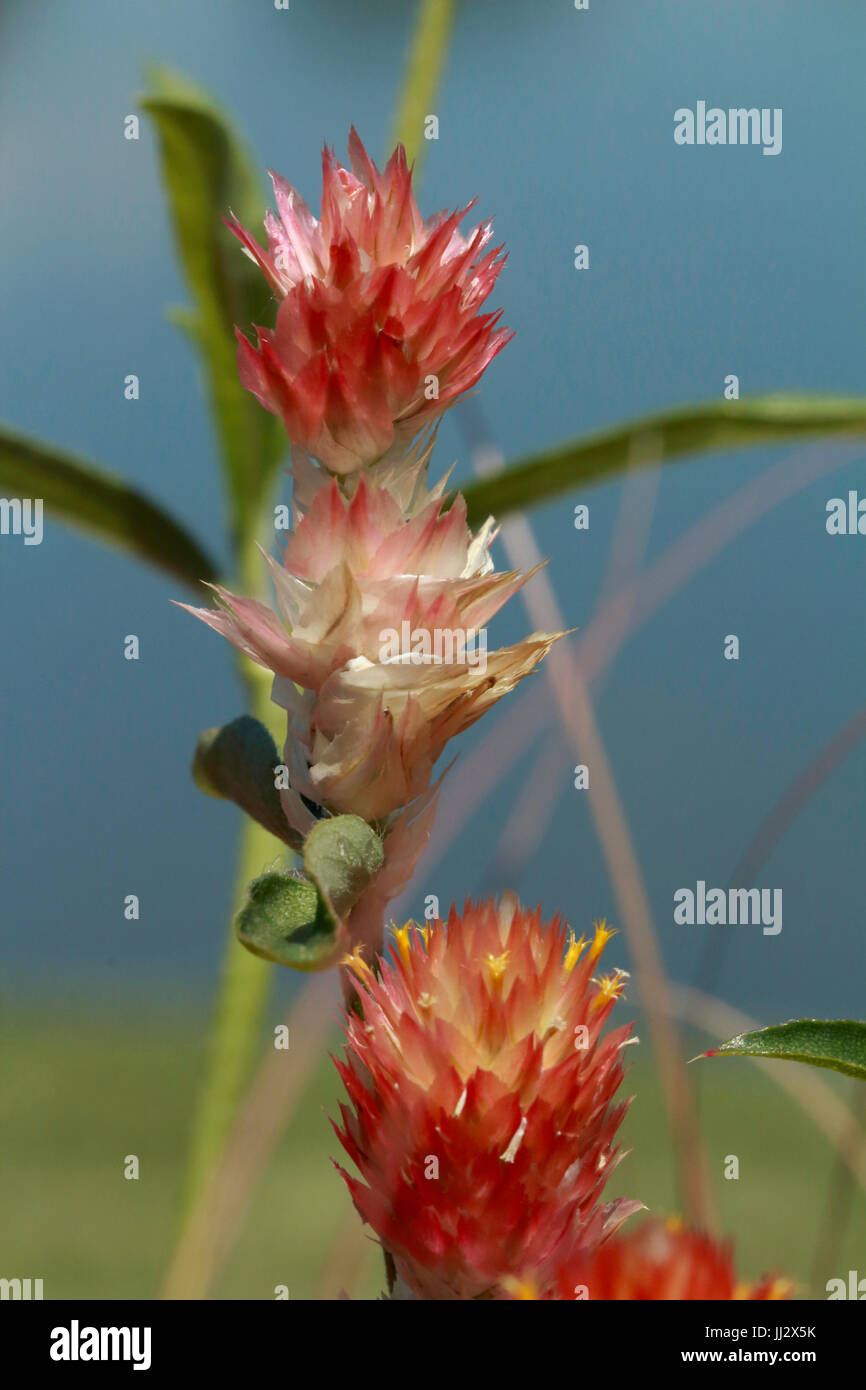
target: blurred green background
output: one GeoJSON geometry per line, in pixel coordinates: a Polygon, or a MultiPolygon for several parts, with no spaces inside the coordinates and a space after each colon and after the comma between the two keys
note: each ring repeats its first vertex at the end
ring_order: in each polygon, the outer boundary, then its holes
{"type": "MultiPolygon", "coordinates": [[[[45,1298],[154,1298],[171,1250],[196,1083],[202,1068],[204,1028],[182,1018],[101,1006],[79,1013],[51,1010],[8,1011],[2,1029],[3,1247],[5,1273],[44,1278],[45,1298]],[[122,1163],[128,1153],[140,1157],[140,1180],[125,1180],[122,1163]]],[[[706,1150],[723,1227],[735,1240],[738,1274],[749,1279],[773,1270],[799,1280],[798,1296],[826,1297],[825,1281],[864,1265],[866,1218],[861,1197],[849,1214],[834,1256],[813,1283],[813,1261],[826,1230],[826,1196],[836,1165],[831,1148],[797,1106],[748,1062],[711,1063],[701,1079],[701,1111],[706,1150]],[[740,1181],[726,1181],[722,1175],[725,1157],[733,1152],[740,1158],[740,1181]]],[[[337,1297],[344,1286],[351,1297],[376,1297],[383,1287],[381,1254],[365,1235],[330,1160],[339,1149],[325,1115],[336,1116],[339,1082],[332,1064],[323,1057],[253,1200],[248,1220],[212,1295],[224,1299],[272,1299],[276,1285],[288,1285],[290,1298],[337,1297]]],[[[657,1086],[643,1046],[626,1079],[626,1091],[637,1095],[623,1129],[623,1147],[631,1150],[608,1185],[607,1194],[637,1196],[660,1214],[675,1211],[671,1161],[657,1086]]],[[[826,1073],[833,1090],[849,1096],[857,1083],[826,1073]]]]}

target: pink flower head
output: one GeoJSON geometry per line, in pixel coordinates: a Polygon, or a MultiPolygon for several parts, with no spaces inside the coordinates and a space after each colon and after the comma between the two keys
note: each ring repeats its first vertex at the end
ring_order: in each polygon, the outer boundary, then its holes
{"type": "Polygon", "coordinates": [[[489,224],[479,225],[465,236],[457,228],[469,208],[423,220],[414,197],[404,149],[399,145],[381,174],[367,153],[353,127],[349,138],[350,170],[338,164],[333,151],[323,151],[322,219],[317,221],[292,186],[272,173],[277,213],[266,214],[267,251],[233,218],[226,220],[280,301],[275,329],[257,328],[257,348],[238,330],[240,376],[244,384],[269,411],[282,417],[290,440],[336,474],[349,474],[407,446],[420,430],[476,384],[487,365],[513,335],[498,326],[499,314],[479,314],[502,266],[501,248],[481,253],[493,235],[489,224]]]}
{"type": "Polygon", "coordinates": [[[610,931],[598,923],[592,942],[577,941],[556,920],[542,927],[539,912],[528,912],[509,894],[500,903],[467,904],[462,916],[453,908],[447,924],[397,930],[394,956],[382,959],[379,979],[357,951],[346,963],[355,977],[362,1012],[346,1016],[346,1062],[337,1064],[349,1094],[337,1135],[362,1177],[343,1175],[358,1210],[393,1258],[401,1280],[416,1297],[431,1299],[503,1298],[512,1278],[530,1270],[544,1289],[552,1284],[556,1266],[582,1248],[607,1238],[639,1204],[623,1199],[598,1205],[607,1177],[617,1163],[616,1133],[627,1104],[614,1099],[622,1078],[622,1049],[630,1041],[628,1026],[603,1035],[602,1029],[624,984],[624,972],[593,978],[610,931]]]}
{"type": "Polygon", "coordinates": [[[300,519],[279,562],[270,561],[277,608],[217,588],[222,608],[189,610],[275,675],[273,698],[289,712],[289,732],[285,753],[291,786],[280,793],[288,820],[303,835],[315,823],[309,801],[336,813],[353,813],[380,823],[430,788],[434,765],[450,739],[462,732],[533,669],[557,636],[538,632],[518,644],[487,653],[485,625],[530,575],[494,572],[488,550],[492,535],[492,522],[474,536],[467,526],[465,504],[459,495],[447,511],[438,489],[417,499],[408,517],[389,489],[360,474],[349,499],[335,478],[314,493],[308,513],[300,519]]]}

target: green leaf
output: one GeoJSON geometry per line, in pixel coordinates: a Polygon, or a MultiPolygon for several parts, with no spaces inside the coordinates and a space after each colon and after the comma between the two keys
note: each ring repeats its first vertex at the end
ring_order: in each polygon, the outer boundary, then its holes
{"type": "Polygon", "coordinates": [[[384,849],[382,840],[363,819],[354,815],[342,815],[321,820],[309,833],[304,843],[303,860],[306,873],[317,885],[324,901],[335,921],[344,920],[384,862],[384,849]]]}
{"type": "Polygon", "coordinates": [[[335,963],[350,941],[344,921],[381,867],[386,855],[380,839],[360,816],[332,816],[313,827],[303,844],[303,863],[306,877],[298,872],[262,874],[250,884],[249,897],[235,920],[235,930],[247,951],[296,970],[323,970],[335,963]]]}
{"type": "Polygon", "coordinates": [[[221,220],[232,210],[245,225],[259,226],[266,204],[254,166],[228,120],[206,94],[184,77],[160,66],[148,71],[152,92],[141,99],[157,130],[163,174],[178,252],[193,301],[193,309],[176,315],[196,345],[204,363],[231,499],[236,542],[259,527],[261,506],[287,443],[281,422],[269,413],[241,386],[236,365],[235,324],[245,331],[274,309],[266,282],[221,220]]]}
{"type": "Polygon", "coordinates": [[[323,819],[310,831],[303,845],[304,876],[297,871],[267,873],[252,881],[247,902],[236,917],[235,928],[240,942],[256,955],[299,970],[319,970],[333,965],[349,943],[344,921],[385,860],[381,838],[359,817],[347,815],[323,819]]]}
{"type": "Polygon", "coordinates": [[[298,852],[302,848],[303,839],[289,824],[283,811],[274,776],[274,769],[281,761],[273,739],[265,726],[252,716],[243,715],[224,726],[208,730],[200,736],[192,765],[192,774],[199,787],[208,794],[231,800],[272,834],[298,852]]]}
{"type": "Polygon", "coordinates": [[[707,1057],[751,1056],[797,1061],[834,1070],[866,1080],[866,1022],[853,1020],[826,1020],[800,1019],[742,1034],[701,1055],[707,1057]]]}
{"type": "Polygon", "coordinates": [[[236,917],[235,928],[239,939],[248,950],[265,959],[297,969],[310,971],[325,968],[334,963],[338,953],[343,950],[345,933],[324,909],[315,886],[296,871],[286,873],[268,872],[250,883],[247,902],[236,917]]]}
{"type": "Polygon", "coordinates": [[[630,465],[668,461],[693,454],[760,446],[818,436],[866,434],[866,398],[774,395],[751,400],[719,401],[655,414],[580,438],[521,460],[501,472],[471,483],[464,490],[471,523],[478,525],[491,513],[500,519],[510,513],[543,504],[580,486],[591,486],[617,475],[630,465]]]}
{"type": "Polygon", "coordinates": [[[201,581],[217,579],[216,564],[177,520],[122,478],[102,470],[87,461],[45,443],[0,426],[0,488],[6,497],[42,499],[45,510],[63,521],[93,534],[104,542],[155,565],[199,591],[201,581]]]}

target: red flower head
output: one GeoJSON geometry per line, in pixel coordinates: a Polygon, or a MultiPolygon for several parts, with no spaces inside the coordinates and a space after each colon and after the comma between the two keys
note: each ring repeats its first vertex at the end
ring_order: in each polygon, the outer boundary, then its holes
{"type": "Polygon", "coordinates": [[[464,237],[457,228],[468,209],[423,220],[414,196],[403,146],[398,146],[383,172],[378,171],[353,128],[349,140],[351,170],[338,164],[333,152],[323,151],[322,220],[317,221],[292,186],[272,173],[277,215],[266,214],[267,251],[232,217],[227,223],[260,268],[280,301],[275,330],[259,328],[256,348],[238,331],[240,375],[244,384],[269,411],[282,417],[290,439],[335,474],[350,474],[392,453],[402,453],[421,429],[475,385],[487,365],[513,335],[497,326],[499,315],[477,312],[492,290],[503,261],[497,249],[479,255],[493,235],[489,224],[479,225],[464,237]]]}
{"type": "MultiPolygon", "coordinates": [[[[769,1300],[789,1298],[794,1288],[790,1280],[769,1278],[752,1285],[736,1281],[731,1243],[718,1243],[705,1233],[686,1228],[678,1220],[649,1219],[589,1252],[580,1252],[577,1257],[565,1262],[558,1272],[554,1291],[546,1296],[559,1299],[684,1301],[688,1300],[769,1300]]],[[[529,1280],[524,1288],[514,1284],[515,1296],[535,1297],[529,1280]]]]}
{"type": "Polygon", "coordinates": [[[623,1199],[598,1206],[606,1179],[619,1157],[614,1140],[628,1102],[613,1103],[622,1075],[622,1049],[631,1040],[627,1026],[601,1037],[602,1028],[624,984],[624,972],[592,978],[611,931],[598,923],[591,945],[574,939],[557,920],[542,927],[539,912],[528,912],[509,894],[500,903],[468,904],[461,917],[454,908],[446,925],[398,930],[393,958],[383,959],[379,980],[357,953],[347,962],[355,977],[364,1018],[352,1013],[346,1021],[347,1061],[338,1065],[352,1105],[342,1107],[341,1142],[361,1173],[362,1181],[343,1173],[357,1208],[392,1257],[401,1280],[416,1297],[431,1299],[502,1298],[507,1280],[530,1269],[543,1287],[552,1281],[554,1268],[583,1245],[604,1239],[640,1204],[623,1199]]]}

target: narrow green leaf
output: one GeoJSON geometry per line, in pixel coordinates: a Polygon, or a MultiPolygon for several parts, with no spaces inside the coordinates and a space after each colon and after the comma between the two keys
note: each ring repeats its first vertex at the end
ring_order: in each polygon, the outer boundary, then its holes
{"type": "Polygon", "coordinates": [[[254,954],[270,961],[301,970],[318,970],[332,965],[343,946],[343,930],[324,909],[315,886],[296,871],[284,872],[268,872],[250,883],[248,900],[236,917],[236,932],[243,945],[254,954]]]}
{"type": "Polygon", "coordinates": [[[866,1080],[866,1022],[854,1020],[826,1020],[800,1019],[742,1034],[701,1055],[707,1057],[751,1056],[797,1061],[834,1070],[866,1080]]]}
{"type": "Polygon", "coordinates": [[[44,442],[0,426],[0,489],[7,498],[42,499],[45,510],[63,521],[87,531],[108,544],[155,565],[200,592],[201,580],[213,581],[217,576],[216,566],[194,538],[172,516],[123,479],[44,442]]]}
{"type": "Polygon", "coordinates": [[[501,472],[469,484],[463,490],[472,524],[479,524],[491,513],[499,519],[513,512],[541,505],[580,486],[596,485],[636,463],[664,462],[695,454],[759,446],[814,437],[866,434],[866,398],[773,395],[752,400],[720,401],[655,414],[574,440],[512,464],[501,472]]]}
{"type": "Polygon", "coordinates": [[[342,920],[347,916],[385,860],[382,840],[363,819],[354,815],[342,815],[321,820],[309,833],[304,843],[303,858],[306,873],[317,885],[324,900],[336,920],[342,920]]]}
{"type": "Polygon", "coordinates": [[[261,224],[266,203],[253,165],[228,120],[207,95],[184,77],[159,66],[148,71],[152,92],[141,99],[157,130],[163,174],[177,247],[194,306],[183,315],[182,324],[199,351],[205,367],[232,503],[236,539],[248,535],[260,523],[259,511],[287,443],[281,422],[264,410],[240,384],[236,362],[235,324],[246,331],[269,310],[271,295],[263,279],[221,220],[230,210],[252,228],[261,224]]]}
{"type": "Polygon", "coordinates": [[[264,725],[252,716],[242,715],[227,725],[206,731],[199,738],[192,766],[193,777],[200,788],[208,794],[232,800],[269,832],[297,851],[302,847],[302,838],[289,824],[283,812],[273,770],[281,761],[272,737],[264,725]]]}

